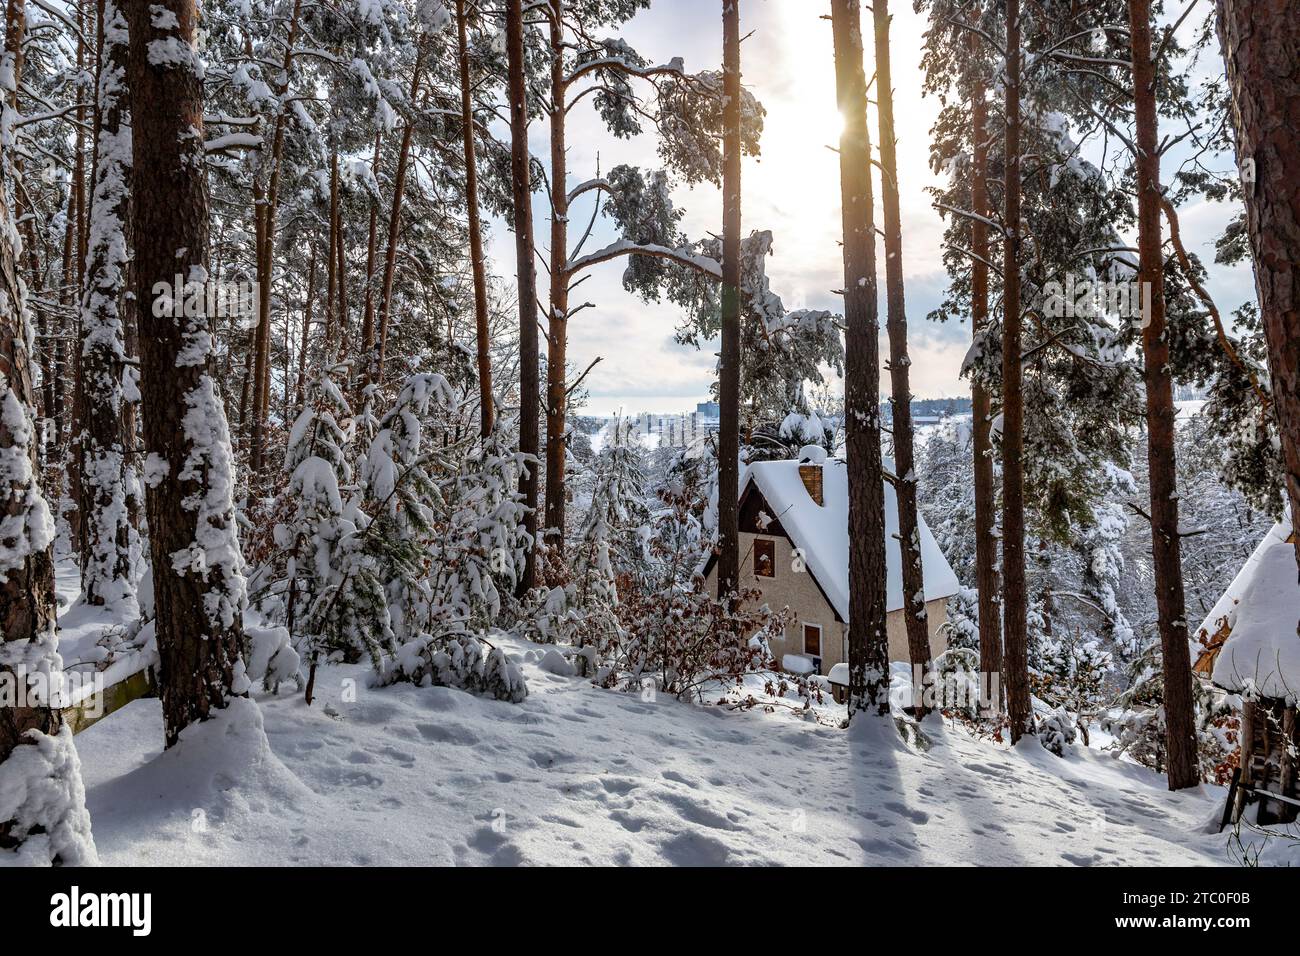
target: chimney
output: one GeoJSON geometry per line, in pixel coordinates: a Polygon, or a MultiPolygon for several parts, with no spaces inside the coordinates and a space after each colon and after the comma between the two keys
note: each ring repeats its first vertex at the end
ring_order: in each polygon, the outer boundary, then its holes
{"type": "Polygon", "coordinates": [[[801,463],[799,467],[799,474],[806,490],[813,501],[819,506],[824,506],[823,493],[823,473],[821,464],[815,464],[801,463]]]}

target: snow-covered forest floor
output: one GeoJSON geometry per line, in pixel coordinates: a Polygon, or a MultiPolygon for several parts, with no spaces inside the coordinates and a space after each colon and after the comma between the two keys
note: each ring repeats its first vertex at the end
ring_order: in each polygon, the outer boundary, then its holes
{"type": "MultiPolygon", "coordinates": [[[[505,649],[523,668],[531,694],[517,706],[442,687],[369,687],[364,665],[324,667],[312,708],[292,691],[237,701],[223,717],[188,729],[180,746],[163,754],[161,705],[154,699],[136,701],[77,736],[96,842],[104,863],[133,865],[252,864],[743,864],[1230,865],[1229,834],[1216,832],[1224,792],[1215,786],[1169,795],[1162,776],[1106,753],[1075,746],[1061,760],[1031,742],[1013,751],[933,717],[925,723],[929,751],[909,749],[892,730],[865,721],[849,732],[828,725],[840,709],[828,701],[817,721],[784,709],[742,711],[598,689],[582,678],[559,674],[542,646],[512,640],[505,649]]],[[[1267,862],[1281,862],[1296,849],[1272,839],[1267,862]]]]}

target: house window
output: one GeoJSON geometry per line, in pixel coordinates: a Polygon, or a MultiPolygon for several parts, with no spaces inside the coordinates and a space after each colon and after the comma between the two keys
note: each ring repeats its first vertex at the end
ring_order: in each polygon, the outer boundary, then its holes
{"type": "Polygon", "coordinates": [[[754,572],[756,576],[771,578],[775,577],[775,543],[772,539],[755,539],[754,546],[754,572]]]}
{"type": "Polygon", "coordinates": [[[817,658],[821,657],[821,647],[822,629],[820,625],[803,623],[803,636],[804,654],[817,658]]]}

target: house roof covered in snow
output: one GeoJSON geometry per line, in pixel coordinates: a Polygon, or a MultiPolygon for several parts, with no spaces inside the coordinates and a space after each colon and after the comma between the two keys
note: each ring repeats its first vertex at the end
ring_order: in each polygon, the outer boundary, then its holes
{"type": "Polygon", "coordinates": [[[1254,690],[1264,697],[1284,698],[1294,703],[1300,695],[1300,587],[1289,519],[1278,523],[1268,532],[1211,611],[1196,636],[1212,648],[1216,640],[1222,644],[1213,663],[1213,682],[1231,691],[1254,690]]]}
{"type": "MultiPolygon", "coordinates": [[[[779,523],[795,546],[802,550],[807,566],[840,620],[849,621],[848,578],[848,512],[847,467],[843,460],[828,457],[823,461],[822,504],[818,505],[810,495],[800,475],[798,461],[755,462],[747,467],[740,484],[741,500],[751,486],[759,490],[770,511],[770,518],[779,523]]],[[[925,601],[950,597],[959,591],[959,582],[924,521],[918,515],[925,601]]],[[[887,564],[886,605],[888,612],[904,608],[897,499],[892,484],[887,480],[884,487],[886,559],[887,564]]],[[[885,469],[892,476],[893,464],[885,460],[885,469]]]]}

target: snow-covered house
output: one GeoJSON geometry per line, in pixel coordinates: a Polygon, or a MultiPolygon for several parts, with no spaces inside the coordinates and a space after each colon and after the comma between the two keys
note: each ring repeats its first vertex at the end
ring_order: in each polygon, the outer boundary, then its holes
{"type": "MultiPolygon", "coordinates": [[[[741,476],[739,501],[740,587],[759,591],[773,611],[787,606],[793,614],[782,639],[772,644],[773,657],[787,669],[826,674],[837,663],[848,662],[847,623],[849,619],[847,466],[844,461],[811,453],[802,460],[752,463],[741,476]]],[[[887,572],[887,626],[890,660],[909,660],[905,627],[897,501],[893,487],[887,480],[884,487],[887,572]]],[[[922,518],[919,529],[931,650],[936,655],[947,647],[940,629],[946,620],[946,601],[960,589],[956,577],[922,518]]],[[[704,569],[709,588],[716,589],[716,560],[710,559],[704,569]]]]}
{"type": "Polygon", "coordinates": [[[1223,689],[1243,695],[1240,774],[1231,815],[1236,819],[1247,801],[1262,790],[1279,795],[1282,800],[1265,800],[1260,809],[1260,822],[1291,821],[1300,813],[1300,783],[1297,779],[1300,732],[1296,717],[1300,688],[1300,591],[1290,519],[1275,524],[1260,543],[1194,635],[1201,647],[1195,670],[1223,689]]]}

